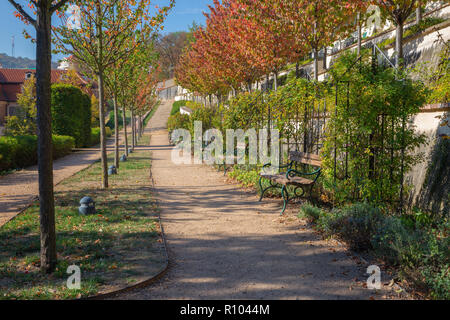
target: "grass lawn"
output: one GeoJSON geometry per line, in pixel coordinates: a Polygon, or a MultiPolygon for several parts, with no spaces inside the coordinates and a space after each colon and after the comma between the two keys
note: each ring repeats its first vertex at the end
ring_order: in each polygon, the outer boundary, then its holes
{"type": "MultiPolygon", "coordinates": [[[[39,254],[40,243],[39,236],[39,204],[37,203],[0,229],[0,299],[67,299],[84,297],[117,289],[150,278],[165,267],[165,254],[162,244],[157,207],[152,195],[150,177],[150,151],[136,149],[127,162],[121,164],[117,175],[110,177],[110,190],[100,190],[101,166],[99,162],[63,182],[55,188],[58,265],[56,272],[50,276],[41,274],[39,268],[40,261],[39,254]],[[69,265],[78,265],[81,269],[81,290],[70,290],[65,286],[69,276],[66,271],[69,265]],[[90,216],[82,216],[78,214],[79,200],[88,195],[96,201],[97,214],[90,216]]],[[[150,137],[145,134],[139,145],[148,145],[150,137]]],[[[112,157],[108,160],[112,163],[112,157]]]]}

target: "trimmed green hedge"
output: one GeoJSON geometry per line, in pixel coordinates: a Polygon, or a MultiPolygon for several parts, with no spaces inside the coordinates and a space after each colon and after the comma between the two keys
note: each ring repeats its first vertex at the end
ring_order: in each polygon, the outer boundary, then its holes
{"type": "Polygon", "coordinates": [[[52,87],[52,123],[53,133],[59,135],[72,136],[75,140],[75,145],[78,147],[85,147],[90,145],[91,127],[91,99],[78,88],[74,86],[65,84],[54,84],[52,87]]]}
{"type": "MultiPolygon", "coordinates": [[[[91,142],[91,146],[100,144],[100,128],[98,127],[96,128],[92,128],[91,131],[91,135],[90,140],[91,142]]],[[[106,136],[108,137],[112,136],[112,130],[108,127],[106,127],[106,136]]]]}
{"type": "MultiPolygon", "coordinates": [[[[37,136],[17,136],[15,137],[0,137],[0,171],[4,171],[23,168],[37,164],[37,136]]],[[[75,140],[73,137],[65,136],[61,136],[53,135],[53,158],[56,159],[70,154],[75,145],[75,140]]]]}
{"type": "MultiPolygon", "coordinates": [[[[109,120],[106,125],[106,127],[108,127],[112,130],[114,130],[115,126],[115,120],[114,111],[111,111],[109,116],[109,120]]],[[[119,129],[123,127],[123,114],[122,110],[119,109],[118,112],[118,119],[119,129]]],[[[131,122],[130,116],[128,114],[126,117],[127,124],[130,124],[131,122]]]]}

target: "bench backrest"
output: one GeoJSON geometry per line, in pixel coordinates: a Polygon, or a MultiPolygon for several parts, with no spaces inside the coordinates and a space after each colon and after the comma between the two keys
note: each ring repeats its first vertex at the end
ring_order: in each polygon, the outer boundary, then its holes
{"type": "Polygon", "coordinates": [[[298,152],[299,151],[291,151],[289,157],[290,161],[294,161],[302,164],[306,164],[311,165],[317,167],[321,167],[322,163],[322,162],[319,156],[314,154],[298,152]]]}

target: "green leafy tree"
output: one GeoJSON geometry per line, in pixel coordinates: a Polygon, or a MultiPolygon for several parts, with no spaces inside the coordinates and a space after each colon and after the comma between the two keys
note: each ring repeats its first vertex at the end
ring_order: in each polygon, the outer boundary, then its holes
{"type": "Polygon", "coordinates": [[[32,78],[26,80],[23,87],[22,91],[17,97],[18,101],[17,101],[21,108],[18,116],[7,117],[6,122],[6,134],[14,136],[25,135],[35,135],[37,130],[36,121],[37,112],[36,107],[36,80],[34,76],[30,77],[32,78]]]}
{"type": "Polygon", "coordinates": [[[40,217],[40,225],[41,253],[40,257],[42,271],[46,273],[52,273],[57,265],[56,244],[55,219],[53,180],[53,155],[51,121],[51,46],[52,16],[66,4],[69,0],[34,0],[22,1],[8,0],[11,5],[16,9],[16,16],[25,23],[33,26],[36,31],[36,79],[37,83],[36,88],[36,99],[38,135],[38,160],[39,182],[40,217]]]}
{"type": "Polygon", "coordinates": [[[59,51],[72,55],[80,62],[84,64],[96,78],[99,86],[99,117],[101,136],[102,188],[108,188],[107,157],[106,149],[105,114],[105,70],[116,62],[127,57],[137,49],[141,43],[148,41],[149,36],[153,30],[160,28],[168,12],[173,4],[172,0],[168,6],[161,7],[153,17],[150,13],[150,0],[123,1],[111,0],[81,0],[77,1],[79,17],[79,25],[74,28],[67,25],[68,17],[64,16],[62,25],[54,28],[55,42],[59,51]],[[125,45],[130,38],[133,39],[131,46],[125,45]]]}

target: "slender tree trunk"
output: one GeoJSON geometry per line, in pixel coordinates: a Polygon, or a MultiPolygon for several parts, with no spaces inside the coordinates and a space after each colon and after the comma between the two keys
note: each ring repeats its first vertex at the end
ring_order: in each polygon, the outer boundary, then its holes
{"type": "Polygon", "coordinates": [[[114,122],[115,128],[115,146],[114,157],[115,167],[118,168],[119,168],[119,118],[117,101],[117,97],[115,93],[113,99],[114,106],[114,110],[115,124],[114,122]]]}
{"type": "Polygon", "coordinates": [[[127,128],[128,126],[126,116],[126,109],[124,105],[122,108],[123,114],[124,132],[124,136],[125,150],[125,154],[127,158],[128,156],[128,141],[127,128]]]}
{"type": "Polygon", "coordinates": [[[100,2],[96,4],[97,17],[96,26],[96,33],[98,45],[97,51],[98,57],[98,75],[99,97],[99,110],[101,150],[102,179],[102,188],[107,189],[109,185],[107,167],[106,137],[105,119],[104,83],[103,55],[103,34],[101,16],[102,8],[100,2]]]}
{"type": "Polygon", "coordinates": [[[421,1],[418,1],[418,8],[416,10],[416,24],[419,24],[422,20],[422,10],[421,1]]]}
{"type": "Polygon", "coordinates": [[[138,115],[138,129],[139,127],[138,134],[138,141],[139,141],[142,135],[142,119],[141,115],[138,115]]]}
{"type": "Polygon", "coordinates": [[[359,56],[361,55],[362,43],[362,35],[361,20],[361,16],[360,12],[358,12],[357,17],[357,32],[358,36],[357,41],[357,55],[359,56]]]}
{"type": "Polygon", "coordinates": [[[140,127],[139,126],[139,116],[137,116],[139,115],[135,116],[135,141],[137,147],[138,144],[138,139],[140,127]]]}
{"type": "Polygon", "coordinates": [[[131,110],[131,125],[132,141],[132,149],[134,149],[136,145],[135,132],[135,119],[134,112],[135,111],[131,110]]]}
{"type": "Polygon", "coordinates": [[[36,82],[38,141],[38,161],[39,183],[40,217],[40,242],[41,248],[40,255],[42,272],[48,273],[52,273],[55,269],[57,263],[55,221],[55,217],[53,179],[53,162],[52,139],[51,112],[51,24],[50,1],[40,1],[37,10],[36,41],[37,39],[36,55],[37,59],[36,68],[36,82]]]}
{"type": "MultiPolygon", "coordinates": [[[[313,49],[314,63],[314,78],[317,82],[318,80],[318,69],[319,71],[318,64],[318,50],[317,45],[314,45],[313,49]]],[[[314,40],[315,42],[316,41],[317,27],[317,22],[315,22],[314,25],[314,32],[313,30],[314,36],[314,40]]]]}
{"type": "Polygon", "coordinates": [[[108,174],[107,170],[108,170],[107,158],[106,143],[105,115],[105,111],[104,104],[105,106],[104,97],[104,79],[103,70],[100,70],[98,75],[99,95],[99,114],[100,126],[101,154],[102,176],[102,188],[106,189],[109,187],[108,174]]]}
{"type": "Polygon", "coordinates": [[[296,65],[296,69],[295,74],[296,72],[296,78],[299,79],[300,77],[300,73],[299,62],[297,62],[296,65]]]}
{"type": "Polygon", "coordinates": [[[399,23],[396,27],[396,54],[397,52],[396,59],[396,65],[398,68],[402,66],[403,64],[403,57],[404,59],[403,52],[403,23],[399,23]]]}
{"type": "Polygon", "coordinates": [[[278,89],[278,73],[276,70],[274,73],[274,90],[277,91],[278,89]]]}
{"type": "Polygon", "coordinates": [[[317,82],[318,80],[318,69],[319,71],[318,64],[318,52],[317,48],[315,48],[313,49],[314,63],[314,78],[317,82]]]}
{"type": "Polygon", "coordinates": [[[326,45],[323,49],[324,53],[323,58],[323,69],[326,70],[327,70],[327,49],[326,45]]]}

